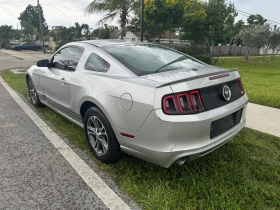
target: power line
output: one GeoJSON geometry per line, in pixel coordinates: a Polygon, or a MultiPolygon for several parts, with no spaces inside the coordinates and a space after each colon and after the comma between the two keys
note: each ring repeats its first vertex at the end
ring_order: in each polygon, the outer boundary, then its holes
{"type": "MultiPolygon", "coordinates": [[[[30,0],[26,0],[22,1],[12,1],[2,2],[4,3],[11,4],[25,2],[30,2],[30,0]]],[[[1,1],[0,5],[2,3],[1,1]]]]}
{"type": "Polygon", "coordinates": [[[0,2],[0,4],[5,3],[12,1],[14,0],[7,0],[9,1],[0,2]]]}
{"type": "MultiPolygon", "coordinates": [[[[251,15],[253,15],[246,12],[236,9],[236,12],[237,10],[240,14],[245,16],[248,17],[251,15]]],[[[266,21],[273,23],[280,24],[280,23],[276,21],[266,19],[268,20],[266,21]]]]}
{"type": "Polygon", "coordinates": [[[0,9],[1,7],[5,12],[13,17],[18,20],[18,18],[13,15],[9,12],[3,7],[0,5],[0,9]]]}
{"type": "Polygon", "coordinates": [[[47,0],[44,0],[47,2],[54,8],[58,11],[66,16],[75,22],[76,22],[78,21],[74,19],[63,12],[57,8],[51,3],[47,0]]]}

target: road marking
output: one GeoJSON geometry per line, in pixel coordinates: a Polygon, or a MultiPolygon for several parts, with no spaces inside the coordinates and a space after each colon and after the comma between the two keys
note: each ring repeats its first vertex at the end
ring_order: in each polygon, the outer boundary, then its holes
{"type": "Polygon", "coordinates": [[[0,82],[9,93],[12,97],[23,110],[35,124],[43,133],[46,137],[60,153],[79,175],[92,190],[101,200],[109,209],[116,210],[128,210],[131,208],[101,179],[73,150],[48,126],[35,112],[34,112],[0,76],[0,82]]]}

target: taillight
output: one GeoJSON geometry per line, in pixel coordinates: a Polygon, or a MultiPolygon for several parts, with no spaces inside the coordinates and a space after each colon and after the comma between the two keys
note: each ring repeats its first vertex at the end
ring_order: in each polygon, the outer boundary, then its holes
{"type": "Polygon", "coordinates": [[[241,95],[244,95],[245,93],[245,91],[240,77],[237,81],[238,85],[238,89],[239,89],[241,95]]]}
{"type": "Polygon", "coordinates": [[[162,104],[163,110],[165,114],[172,115],[176,115],[193,114],[205,111],[205,109],[202,102],[199,91],[197,90],[193,90],[195,91],[191,91],[183,93],[168,95],[163,97],[162,104]]]}
{"type": "Polygon", "coordinates": [[[165,98],[164,96],[163,102],[164,106],[163,107],[165,113],[170,114],[178,112],[177,105],[176,106],[175,96],[166,96],[165,98]]]}

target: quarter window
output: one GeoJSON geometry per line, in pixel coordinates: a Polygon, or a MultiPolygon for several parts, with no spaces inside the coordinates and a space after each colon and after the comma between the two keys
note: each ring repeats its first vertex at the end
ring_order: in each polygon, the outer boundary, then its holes
{"type": "Polygon", "coordinates": [[[83,50],[79,48],[75,47],[66,47],[61,50],[53,57],[52,66],[52,67],[64,70],[73,71],[75,71],[79,61],[83,53],[83,50]]]}
{"type": "Polygon", "coordinates": [[[85,65],[85,69],[87,70],[99,72],[107,72],[109,70],[110,66],[110,64],[102,58],[94,53],[90,55],[85,65]]]}

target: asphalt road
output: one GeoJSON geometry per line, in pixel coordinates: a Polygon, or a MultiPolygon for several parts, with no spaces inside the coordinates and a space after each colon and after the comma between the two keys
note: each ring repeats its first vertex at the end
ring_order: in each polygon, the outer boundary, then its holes
{"type": "Polygon", "coordinates": [[[17,104],[7,91],[0,84],[0,140],[0,209],[94,209],[107,209],[100,200],[77,174],[73,168],[68,163],[50,143],[42,133],[17,104]]]}
{"type": "MultiPolygon", "coordinates": [[[[108,209],[104,203],[99,199],[93,191],[50,142],[42,132],[26,114],[15,101],[0,83],[0,209],[68,209],[108,209]]],[[[84,152],[74,148],[75,151],[92,170],[94,170],[113,191],[133,209],[139,209],[135,203],[121,192],[108,174],[98,170],[93,160],[87,156],[84,152]]],[[[27,59],[21,60],[10,55],[0,52],[0,70],[16,67],[29,66],[35,64],[37,59],[27,59]]],[[[65,142],[71,146],[68,141],[64,138],[65,142]]]]}

